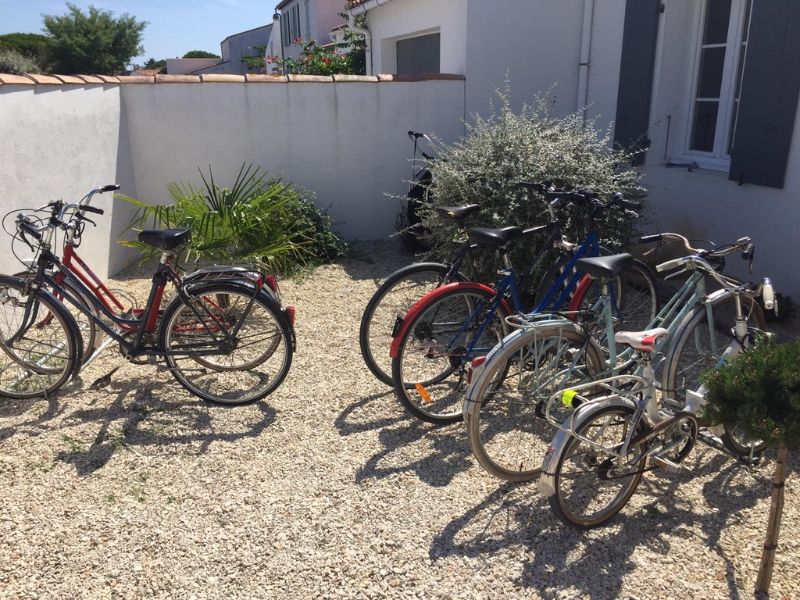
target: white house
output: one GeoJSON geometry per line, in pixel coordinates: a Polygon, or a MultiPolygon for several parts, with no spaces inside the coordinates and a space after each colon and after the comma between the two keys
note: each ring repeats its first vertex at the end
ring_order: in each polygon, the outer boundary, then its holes
{"type": "Polygon", "coordinates": [[[306,41],[313,40],[323,45],[331,42],[331,31],[345,20],[339,15],[344,11],[345,5],[344,0],[284,0],[275,7],[275,25],[271,39],[273,43],[273,54],[282,58],[297,58],[300,53],[300,48],[294,44],[294,40],[301,39],[306,41]]]}
{"type": "MultiPolygon", "coordinates": [[[[553,90],[556,111],[561,114],[583,109],[602,126],[612,126],[617,144],[647,150],[640,160],[650,195],[652,229],[685,231],[695,237],[727,242],[748,234],[756,240],[758,271],[773,275],[782,289],[800,296],[800,276],[785,250],[800,225],[800,146],[798,106],[800,87],[800,2],[779,0],[474,0],[357,0],[349,14],[366,14],[368,47],[367,65],[370,73],[452,72],[466,76],[466,114],[488,112],[492,91],[510,78],[517,106],[534,92],[553,90]]],[[[741,267],[730,259],[732,270],[741,267]]]]}

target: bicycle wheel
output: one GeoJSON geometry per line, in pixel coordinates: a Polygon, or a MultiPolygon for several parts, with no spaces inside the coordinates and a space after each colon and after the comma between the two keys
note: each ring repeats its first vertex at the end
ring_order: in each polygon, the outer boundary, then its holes
{"type": "Polygon", "coordinates": [[[82,350],[82,343],[77,326],[66,308],[48,292],[39,290],[33,299],[26,293],[24,280],[0,275],[0,360],[0,397],[19,399],[48,396],[63,386],[79,367],[82,350]]]}
{"type": "MultiPolygon", "coordinates": [[[[57,299],[66,307],[75,320],[83,340],[83,350],[82,363],[86,362],[98,347],[102,337],[102,333],[96,325],[94,320],[61,295],[53,292],[57,299]]],[[[66,292],[99,319],[100,315],[98,311],[88,298],[85,292],[65,281],[59,284],[66,292]]],[[[14,276],[26,280],[36,275],[34,271],[30,270],[15,274],[14,276]]]]}
{"type": "MultiPolygon", "coordinates": [[[[396,320],[404,316],[413,303],[430,291],[446,283],[445,277],[451,267],[440,263],[416,263],[402,268],[391,274],[379,287],[369,301],[362,316],[359,332],[359,343],[362,356],[367,366],[376,378],[388,385],[392,385],[391,364],[389,349],[396,320]]],[[[464,281],[465,277],[458,272],[455,280],[464,281]]]]}
{"type": "Polygon", "coordinates": [[[416,417],[429,422],[441,424],[454,423],[462,418],[463,397],[466,387],[466,363],[476,356],[484,355],[501,340],[507,331],[505,319],[509,311],[502,305],[484,322],[494,295],[489,291],[466,282],[459,285],[421,306],[408,325],[399,342],[399,349],[392,361],[393,385],[398,398],[416,417]]]}
{"type": "Polygon", "coordinates": [[[554,473],[556,493],[550,497],[551,506],[556,515],[567,524],[580,528],[591,528],[606,522],[618,513],[627,503],[639,484],[646,459],[643,453],[637,448],[631,448],[620,466],[610,451],[620,451],[632,424],[635,409],[627,406],[619,405],[604,407],[576,428],[576,435],[570,438],[559,459],[554,473]]]}
{"type": "Polygon", "coordinates": [[[161,322],[159,341],[171,373],[186,389],[208,402],[223,405],[241,405],[254,402],[267,396],[280,385],[288,373],[293,357],[293,334],[288,321],[277,302],[266,293],[259,293],[251,303],[253,293],[250,287],[233,283],[211,283],[194,289],[190,300],[186,303],[178,295],[165,310],[161,322]],[[222,293],[228,298],[223,305],[214,300],[222,293]],[[225,340],[236,332],[232,340],[225,340]]]}
{"type": "MultiPolygon", "coordinates": [[[[700,376],[703,372],[716,366],[725,350],[734,341],[733,326],[735,319],[735,300],[732,293],[724,292],[711,301],[713,327],[709,327],[708,317],[705,305],[697,305],[686,318],[676,333],[673,344],[668,353],[667,364],[663,372],[662,391],[666,397],[663,404],[674,410],[680,410],[685,404],[686,390],[696,390],[700,385],[700,376]],[[713,341],[711,335],[712,331],[714,335],[713,341]]],[[[730,429],[726,426],[725,432],[720,439],[730,451],[738,456],[749,456],[752,451],[760,454],[767,446],[759,440],[752,441],[747,439],[742,431],[735,428],[730,429]]],[[[757,301],[747,296],[741,296],[742,307],[749,327],[764,330],[766,326],[763,312],[757,301]]]]}
{"type": "Polygon", "coordinates": [[[542,325],[526,330],[518,330],[506,337],[496,352],[490,356],[469,393],[464,416],[471,450],[479,464],[491,475],[509,481],[527,481],[538,475],[553,434],[553,427],[544,416],[545,401],[555,392],[585,380],[602,370],[602,359],[595,345],[587,341],[583,329],[572,323],[542,325]]]}

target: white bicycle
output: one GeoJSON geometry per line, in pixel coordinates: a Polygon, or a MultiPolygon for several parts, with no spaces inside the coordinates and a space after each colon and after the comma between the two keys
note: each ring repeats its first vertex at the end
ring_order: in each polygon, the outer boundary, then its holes
{"type": "MultiPolygon", "coordinates": [[[[668,336],[668,329],[658,328],[639,332],[618,332],[614,341],[632,348],[640,368],[637,375],[618,375],[566,389],[552,395],[547,404],[546,419],[558,429],[543,463],[538,488],[549,499],[554,512],[565,522],[579,528],[589,528],[601,525],[613,517],[626,505],[638,486],[644,472],[658,467],[681,468],[680,463],[694,447],[699,431],[698,414],[706,403],[706,389],[687,390],[685,403],[679,412],[662,411],[655,384],[656,380],[651,357],[660,340],[668,336]],[[563,423],[553,415],[559,403],[575,410],[563,423]]],[[[742,298],[755,298],[761,295],[766,309],[777,309],[773,287],[767,278],[761,286],[734,285],[726,278],[715,273],[704,259],[698,256],[689,256],[660,265],[660,271],[682,267],[714,273],[714,278],[735,298],[736,314],[733,337],[718,362],[729,361],[749,345],[752,337],[742,307],[742,298]]],[[[761,443],[740,437],[738,443],[755,451],[761,443]]]]}

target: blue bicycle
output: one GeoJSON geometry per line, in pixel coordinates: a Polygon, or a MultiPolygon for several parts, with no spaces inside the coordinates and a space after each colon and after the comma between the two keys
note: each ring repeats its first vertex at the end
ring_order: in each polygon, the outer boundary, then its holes
{"type": "MultiPolygon", "coordinates": [[[[576,271],[575,265],[579,258],[597,256],[601,253],[599,234],[592,230],[580,245],[569,242],[563,238],[555,210],[560,203],[568,202],[588,206],[590,220],[606,209],[622,209],[630,212],[640,204],[627,201],[618,194],[605,203],[589,192],[566,192],[549,189],[544,193],[552,220],[546,225],[524,229],[517,227],[499,229],[473,228],[468,231],[470,240],[483,246],[495,248],[503,265],[494,287],[475,282],[455,282],[439,287],[422,297],[395,326],[391,349],[393,385],[399,400],[419,419],[438,424],[452,423],[461,420],[468,364],[474,358],[485,355],[508,333],[507,316],[526,312],[521,293],[526,283],[514,270],[509,254],[512,243],[527,235],[549,232],[548,242],[536,258],[533,266],[538,266],[548,257],[553,257],[552,267],[540,285],[531,313],[559,310],[575,311],[592,307],[599,294],[592,280],[576,271]]],[[[617,318],[628,328],[648,322],[658,311],[657,283],[649,267],[638,261],[634,266],[617,280],[613,293],[617,318]]],[[[524,184],[538,190],[538,184],[524,184]]]]}

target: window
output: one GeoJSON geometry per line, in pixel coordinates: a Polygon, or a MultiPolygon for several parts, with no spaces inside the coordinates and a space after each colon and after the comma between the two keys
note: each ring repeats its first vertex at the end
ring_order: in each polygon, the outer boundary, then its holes
{"type": "Polygon", "coordinates": [[[743,69],[745,61],[752,0],[706,0],[701,23],[688,132],[687,152],[703,159],[704,166],[727,168],[737,119],[743,69]]]}
{"type": "Polygon", "coordinates": [[[281,21],[283,44],[284,48],[292,45],[295,40],[302,37],[300,18],[300,8],[299,4],[295,4],[281,14],[281,21]]]}

